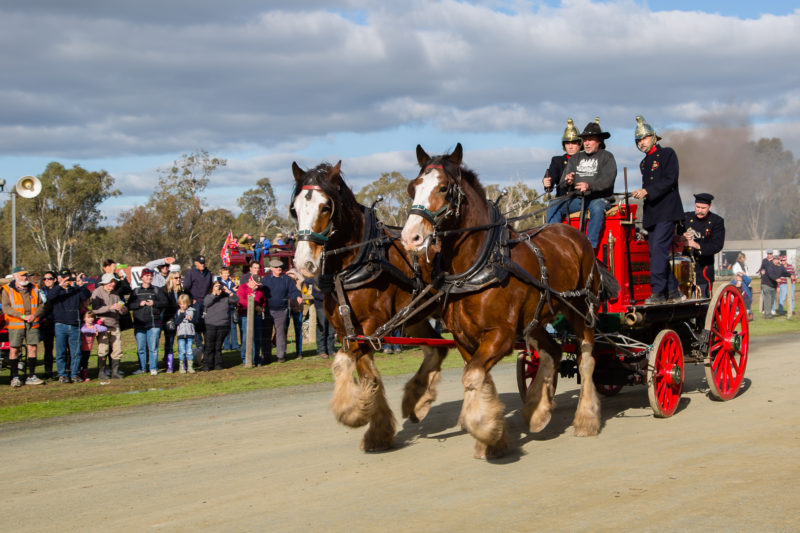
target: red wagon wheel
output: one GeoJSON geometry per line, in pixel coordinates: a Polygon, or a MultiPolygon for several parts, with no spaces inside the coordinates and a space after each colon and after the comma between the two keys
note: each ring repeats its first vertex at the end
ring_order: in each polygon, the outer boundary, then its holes
{"type": "Polygon", "coordinates": [[[745,372],[749,343],[749,326],[746,307],[742,296],[738,289],[732,285],[724,285],[716,289],[707,313],[705,327],[709,334],[708,359],[705,364],[705,373],[712,397],[719,400],[729,400],[735,397],[739,390],[745,372]]]}
{"type": "Polygon", "coordinates": [[[529,388],[533,384],[540,365],[538,353],[534,349],[532,353],[524,350],[519,352],[517,362],[517,378],[519,393],[524,403],[529,388]]]}
{"type": "Polygon", "coordinates": [[[682,390],[684,371],[683,349],[680,338],[675,331],[667,329],[662,331],[657,335],[650,353],[648,371],[648,395],[650,405],[656,417],[665,418],[673,415],[679,403],[682,390]]]}

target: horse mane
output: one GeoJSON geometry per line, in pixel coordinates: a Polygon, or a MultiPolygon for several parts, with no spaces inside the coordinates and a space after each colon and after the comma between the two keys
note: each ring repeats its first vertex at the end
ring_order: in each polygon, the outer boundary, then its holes
{"type": "Polygon", "coordinates": [[[296,184],[292,197],[292,205],[297,195],[302,191],[302,187],[308,185],[319,186],[324,194],[329,197],[335,206],[334,215],[337,226],[351,221],[361,213],[362,206],[357,200],[349,186],[345,183],[341,169],[332,182],[328,177],[334,166],[327,162],[323,162],[315,167],[304,172],[302,181],[296,184]]]}
{"type": "Polygon", "coordinates": [[[486,191],[479,179],[477,173],[462,163],[458,169],[450,160],[451,153],[446,153],[441,155],[435,156],[430,159],[426,166],[431,164],[442,165],[449,176],[457,176],[460,172],[462,181],[464,181],[472,187],[480,198],[486,199],[486,191]]]}

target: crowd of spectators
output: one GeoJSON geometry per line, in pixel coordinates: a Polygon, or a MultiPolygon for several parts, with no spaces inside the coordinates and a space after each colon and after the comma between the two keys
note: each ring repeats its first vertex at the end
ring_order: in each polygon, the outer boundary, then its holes
{"type": "MultiPolygon", "coordinates": [[[[2,306],[9,335],[9,364],[12,387],[44,383],[36,374],[38,346],[43,345],[44,378],[66,383],[89,382],[89,362],[93,347],[97,347],[97,380],[123,379],[120,364],[122,353],[121,331],[133,329],[139,365],[133,374],[151,374],[179,372],[183,374],[223,369],[223,351],[240,350],[243,365],[245,361],[247,328],[253,328],[252,363],[256,366],[287,361],[287,333],[290,322],[294,325],[296,358],[302,358],[303,291],[313,298],[317,311],[318,355],[326,359],[334,350],[334,332],[328,323],[322,305],[322,295],[312,280],[302,281],[295,271],[284,272],[284,263],[276,257],[268,261],[268,273],[255,261],[245,267],[238,282],[226,266],[214,275],[207,269],[205,256],[199,255],[184,275],[172,257],[152,260],[141,270],[140,281],[133,289],[124,270],[111,259],[102,262],[102,272],[91,292],[88,277],[65,268],[57,272],[44,272],[38,286],[30,281],[28,271],[19,265],[13,269],[13,280],[2,286],[2,306]],[[247,307],[250,294],[254,296],[255,310],[252,324],[248,323],[247,307]],[[24,365],[18,363],[24,347],[27,359],[24,365]],[[273,359],[272,344],[276,347],[273,359]]],[[[258,257],[266,262],[267,256],[262,253],[258,257]]]]}

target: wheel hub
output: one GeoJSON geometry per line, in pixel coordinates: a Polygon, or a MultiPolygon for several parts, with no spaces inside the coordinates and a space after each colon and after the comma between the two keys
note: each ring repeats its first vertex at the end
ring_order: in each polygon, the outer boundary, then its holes
{"type": "Polygon", "coordinates": [[[682,383],[682,370],[680,366],[676,365],[672,365],[671,367],[664,369],[663,376],[667,384],[671,385],[678,385],[682,383]]]}
{"type": "Polygon", "coordinates": [[[738,332],[734,331],[729,333],[725,336],[723,340],[723,344],[725,351],[730,352],[736,352],[740,350],[742,341],[740,336],[738,332]]]}

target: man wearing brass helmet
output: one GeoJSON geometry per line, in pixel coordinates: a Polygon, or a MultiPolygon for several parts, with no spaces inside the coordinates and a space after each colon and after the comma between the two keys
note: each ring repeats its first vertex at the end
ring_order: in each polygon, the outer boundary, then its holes
{"type": "Polygon", "coordinates": [[[606,210],[613,196],[613,192],[617,171],[616,161],[613,155],[604,149],[604,140],[610,138],[610,133],[602,131],[598,118],[593,122],[589,123],[579,136],[583,143],[583,150],[570,158],[563,172],[558,188],[558,195],[576,192],[579,196],[560,202],[550,214],[548,222],[560,222],[570,212],[580,211],[584,201],[590,217],[587,228],[587,237],[595,249],[598,247],[606,210]]]}
{"type": "Polygon", "coordinates": [[[677,155],[673,149],[657,144],[660,139],[651,125],[641,116],[636,116],[637,124],[634,133],[637,148],[646,155],[640,163],[640,168],[642,175],[642,188],[633,191],[632,197],[643,200],[643,226],[648,233],[651,296],[644,303],[651,304],[665,303],[669,300],[678,300],[682,297],[678,289],[678,282],[670,266],[670,250],[675,234],[676,225],[683,219],[683,208],[678,188],[679,166],[677,155]]]}
{"type": "Polygon", "coordinates": [[[581,150],[581,140],[580,135],[571,118],[567,122],[567,126],[562,136],[562,147],[565,153],[559,156],[554,156],[551,160],[550,166],[546,172],[542,182],[546,191],[550,192],[554,187],[557,188],[560,182],[563,171],[572,156],[576,155],[581,150]]]}

